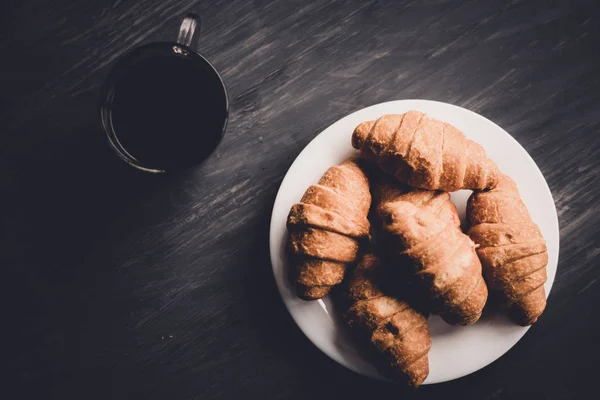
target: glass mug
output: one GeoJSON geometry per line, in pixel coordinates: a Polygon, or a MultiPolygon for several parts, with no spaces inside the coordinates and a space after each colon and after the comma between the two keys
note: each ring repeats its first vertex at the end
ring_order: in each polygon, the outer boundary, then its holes
{"type": "Polygon", "coordinates": [[[119,157],[132,166],[144,171],[158,173],[186,169],[202,162],[214,151],[224,135],[227,123],[229,108],[227,92],[221,77],[212,64],[194,49],[200,24],[199,17],[190,14],[183,19],[176,42],[155,42],[135,48],[120,59],[110,72],[102,89],[101,106],[101,123],[110,145],[119,157]]]}

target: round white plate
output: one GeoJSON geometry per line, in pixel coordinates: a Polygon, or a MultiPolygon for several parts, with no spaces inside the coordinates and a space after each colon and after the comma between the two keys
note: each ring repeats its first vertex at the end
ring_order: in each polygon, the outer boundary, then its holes
{"type": "MultiPolygon", "coordinates": [[[[398,100],[374,105],[355,112],[334,123],[311,141],[299,155],[288,171],[280,187],[273,209],[270,230],[270,252],[274,276],[281,295],[294,320],[309,339],[321,350],[334,360],[355,372],[375,378],[384,379],[357,347],[354,340],[349,337],[340,310],[335,310],[330,298],[310,302],[298,299],[288,277],[289,268],[285,259],[284,249],[287,235],[286,220],[290,207],[300,199],[307,188],[318,181],[322,174],[330,167],[341,163],[356,152],[351,145],[351,136],[354,129],[360,122],[376,119],[384,114],[403,113],[413,109],[421,111],[455,126],[469,138],[481,144],[503,172],[512,177],[518,185],[521,195],[531,214],[532,219],[538,224],[547,242],[549,259],[547,270],[546,295],[550,292],[556,272],[559,250],[559,229],[555,205],[547,183],[534,161],[512,136],[491,121],[475,113],[457,106],[439,102],[423,100],[398,100]]],[[[430,374],[423,384],[432,384],[455,379],[479,370],[497,359],[510,349],[530,328],[517,326],[502,315],[485,315],[479,322],[466,327],[455,327],[447,325],[437,316],[430,316],[429,323],[432,339],[432,347],[429,354],[430,374]]],[[[471,191],[460,191],[451,195],[464,221],[466,201],[471,191]]]]}

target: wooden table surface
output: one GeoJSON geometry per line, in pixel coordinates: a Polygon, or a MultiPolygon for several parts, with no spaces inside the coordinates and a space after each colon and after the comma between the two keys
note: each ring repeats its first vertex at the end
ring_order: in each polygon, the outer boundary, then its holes
{"type": "Polygon", "coordinates": [[[0,205],[0,265],[2,269],[2,380],[1,399],[241,399],[383,398],[564,399],[587,398],[597,386],[600,328],[600,186],[597,179],[600,165],[600,8],[595,1],[319,1],[264,1],[122,0],[54,1],[25,0],[1,3],[0,10],[0,205]],[[493,364],[465,378],[412,392],[353,374],[319,352],[296,327],[277,294],[268,255],[268,226],[274,197],[285,172],[302,148],[323,129],[346,114],[372,104],[402,98],[432,99],[460,105],[490,118],[511,133],[534,158],[552,189],[560,221],[561,247],[557,277],[544,316],[513,349],[493,364]],[[99,127],[98,89],[117,58],[141,43],[174,39],[181,17],[192,11],[204,17],[199,49],[222,74],[230,93],[231,111],[227,134],[216,152],[200,167],[179,174],[156,176],[135,171],[112,154],[99,127]]]}

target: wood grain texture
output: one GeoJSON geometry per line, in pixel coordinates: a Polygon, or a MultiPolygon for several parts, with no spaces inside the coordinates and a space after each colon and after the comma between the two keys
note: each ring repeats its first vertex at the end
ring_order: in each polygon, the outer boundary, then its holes
{"type": "Polygon", "coordinates": [[[93,0],[84,2],[24,0],[0,5],[0,141],[0,264],[5,272],[2,281],[4,383],[0,398],[97,399],[346,398],[465,398],[488,399],[542,398],[553,399],[582,398],[595,387],[596,362],[599,358],[600,235],[598,174],[600,170],[600,31],[598,2],[488,1],[291,1],[93,0]],[[457,104],[483,114],[510,132],[530,153],[546,177],[556,201],[561,227],[560,264],[546,313],[515,348],[492,365],[464,379],[420,389],[416,394],[355,375],[326,358],[305,339],[284,309],[271,276],[268,254],[268,226],[273,200],[284,173],[301,149],[320,131],[344,115],[373,103],[404,98],[425,98],[457,104]],[[176,175],[150,176],[132,170],[111,154],[99,129],[98,89],[114,60],[139,43],[173,39],[181,17],[191,10],[203,16],[203,33],[198,47],[224,76],[231,100],[231,118],[225,138],[213,156],[196,169],[176,175]]]}

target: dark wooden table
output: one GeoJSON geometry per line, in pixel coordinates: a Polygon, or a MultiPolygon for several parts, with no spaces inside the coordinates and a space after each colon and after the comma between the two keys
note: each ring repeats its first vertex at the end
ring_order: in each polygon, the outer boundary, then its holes
{"type": "Polygon", "coordinates": [[[0,399],[182,399],[253,398],[261,399],[378,398],[570,399],[595,397],[585,393],[596,389],[600,344],[600,218],[600,185],[597,179],[600,165],[600,28],[597,2],[495,1],[205,1],[182,0],[110,1],[4,1],[0,7],[0,205],[0,265],[2,269],[2,381],[0,399]],[[528,150],[545,175],[555,199],[561,226],[560,263],[545,315],[513,349],[489,367],[457,381],[422,388],[415,394],[350,373],[319,352],[296,327],[277,294],[268,257],[268,228],[272,204],[283,175],[301,149],[324,128],[346,114],[374,103],[403,98],[426,98],[452,103],[477,111],[505,128],[528,150]],[[138,44],[173,38],[183,15],[191,10],[204,16],[200,49],[221,72],[231,95],[231,115],[226,137],[216,152],[200,167],[178,175],[152,176],[131,169],[111,153],[99,128],[98,89],[114,60],[138,44]]]}

